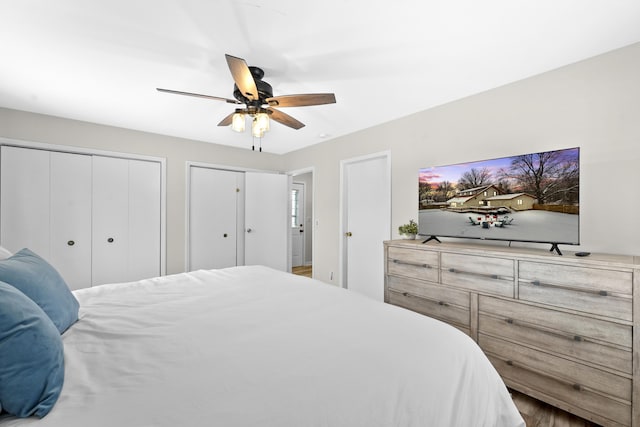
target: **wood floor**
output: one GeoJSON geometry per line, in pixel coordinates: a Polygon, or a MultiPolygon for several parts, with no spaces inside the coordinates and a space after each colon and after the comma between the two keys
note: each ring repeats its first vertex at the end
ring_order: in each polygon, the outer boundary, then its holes
{"type": "Polygon", "coordinates": [[[292,273],[295,274],[307,277],[312,277],[312,266],[301,266],[299,267],[292,267],[292,273]]]}
{"type": "MultiPolygon", "coordinates": [[[[516,391],[512,390],[513,400],[524,419],[527,427],[598,427],[598,425],[532,398],[516,391]]],[[[312,266],[292,267],[292,273],[312,278],[312,266]]]]}
{"type": "Polygon", "coordinates": [[[525,421],[527,427],[598,427],[599,425],[586,420],[544,403],[518,392],[511,390],[512,394],[513,400],[525,421]]]}

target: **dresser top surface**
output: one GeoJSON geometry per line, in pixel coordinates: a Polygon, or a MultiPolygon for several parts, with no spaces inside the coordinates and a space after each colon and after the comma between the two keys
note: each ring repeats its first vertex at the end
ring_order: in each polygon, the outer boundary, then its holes
{"type": "Polygon", "coordinates": [[[563,255],[543,249],[538,248],[510,247],[478,243],[444,242],[440,243],[432,241],[423,244],[421,239],[411,240],[401,239],[403,240],[392,240],[383,242],[385,246],[401,247],[427,251],[463,253],[473,255],[504,257],[522,260],[533,260],[541,262],[557,263],[588,266],[596,264],[600,265],[623,266],[633,268],[640,268],[640,256],[613,254],[593,253],[587,256],[575,256],[576,252],[562,250],[563,255]]]}

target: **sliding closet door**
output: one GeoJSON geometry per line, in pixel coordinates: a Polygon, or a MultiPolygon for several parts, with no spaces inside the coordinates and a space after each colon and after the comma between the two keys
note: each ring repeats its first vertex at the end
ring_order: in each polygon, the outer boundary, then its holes
{"type": "Polygon", "coordinates": [[[94,285],[143,279],[160,275],[161,197],[161,176],[160,163],[109,157],[93,156],[93,222],[92,281],[94,285]]]}
{"type": "Polygon", "coordinates": [[[291,201],[290,197],[291,177],[287,175],[268,173],[247,172],[245,178],[246,189],[245,193],[245,265],[263,265],[284,271],[290,271],[290,223],[291,201]]]}
{"type": "Polygon", "coordinates": [[[129,198],[128,205],[129,229],[128,272],[126,280],[137,280],[161,275],[160,267],[161,239],[161,163],[146,161],[129,160],[129,198]]]}
{"type": "Polygon", "coordinates": [[[48,260],[50,252],[50,225],[49,221],[50,211],[49,184],[49,151],[2,146],[0,153],[1,160],[0,169],[1,173],[0,204],[0,244],[11,251],[16,252],[26,247],[48,260]]]}
{"type": "Polygon", "coordinates": [[[126,280],[126,271],[129,245],[128,238],[128,207],[129,195],[128,188],[129,176],[128,160],[108,157],[93,156],[93,198],[92,202],[93,210],[92,281],[94,285],[108,283],[122,282],[126,280]]]}
{"type": "Polygon", "coordinates": [[[78,289],[91,286],[91,171],[92,165],[91,156],[76,154],[56,152],[50,152],[50,223],[51,227],[50,254],[50,261],[60,273],[71,289],[78,289]]]}
{"type": "Polygon", "coordinates": [[[188,270],[224,268],[243,264],[242,245],[243,221],[239,221],[239,212],[242,212],[242,200],[244,196],[244,173],[240,172],[191,166],[189,176],[189,233],[188,237],[189,251],[188,270]]]}
{"type": "Polygon", "coordinates": [[[2,164],[1,213],[1,245],[14,252],[26,247],[46,259],[63,277],[72,290],[91,286],[91,157],[86,155],[56,152],[27,148],[3,146],[1,150],[2,164]]]}

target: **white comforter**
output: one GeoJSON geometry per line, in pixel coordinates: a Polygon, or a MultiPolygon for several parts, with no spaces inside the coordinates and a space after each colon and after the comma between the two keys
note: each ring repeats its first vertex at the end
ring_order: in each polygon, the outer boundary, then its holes
{"type": "Polygon", "coordinates": [[[74,292],[81,305],[80,320],[64,334],[66,371],[63,392],[52,412],[41,420],[4,418],[0,425],[49,427],[154,426],[290,427],[455,426],[525,426],[500,378],[474,342],[462,333],[446,324],[396,307],[376,302],[336,287],[262,267],[255,266],[186,273],[127,284],[106,285],[74,292]]]}

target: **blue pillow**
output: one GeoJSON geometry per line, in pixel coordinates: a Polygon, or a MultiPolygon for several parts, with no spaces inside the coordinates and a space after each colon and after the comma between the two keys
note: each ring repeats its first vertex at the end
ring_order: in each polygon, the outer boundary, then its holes
{"type": "Polygon", "coordinates": [[[43,259],[31,251],[25,248],[8,258],[0,261],[0,281],[12,285],[34,301],[48,316],[61,334],[78,319],[79,304],[69,289],[65,281],[55,269],[43,259]]]}
{"type": "Polygon", "coordinates": [[[33,415],[43,417],[52,409],[60,394],[64,379],[64,360],[62,339],[57,329],[42,309],[28,297],[11,285],[0,282],[0,407],[7,412],[18,417],[27,417],[33,415]]]}

